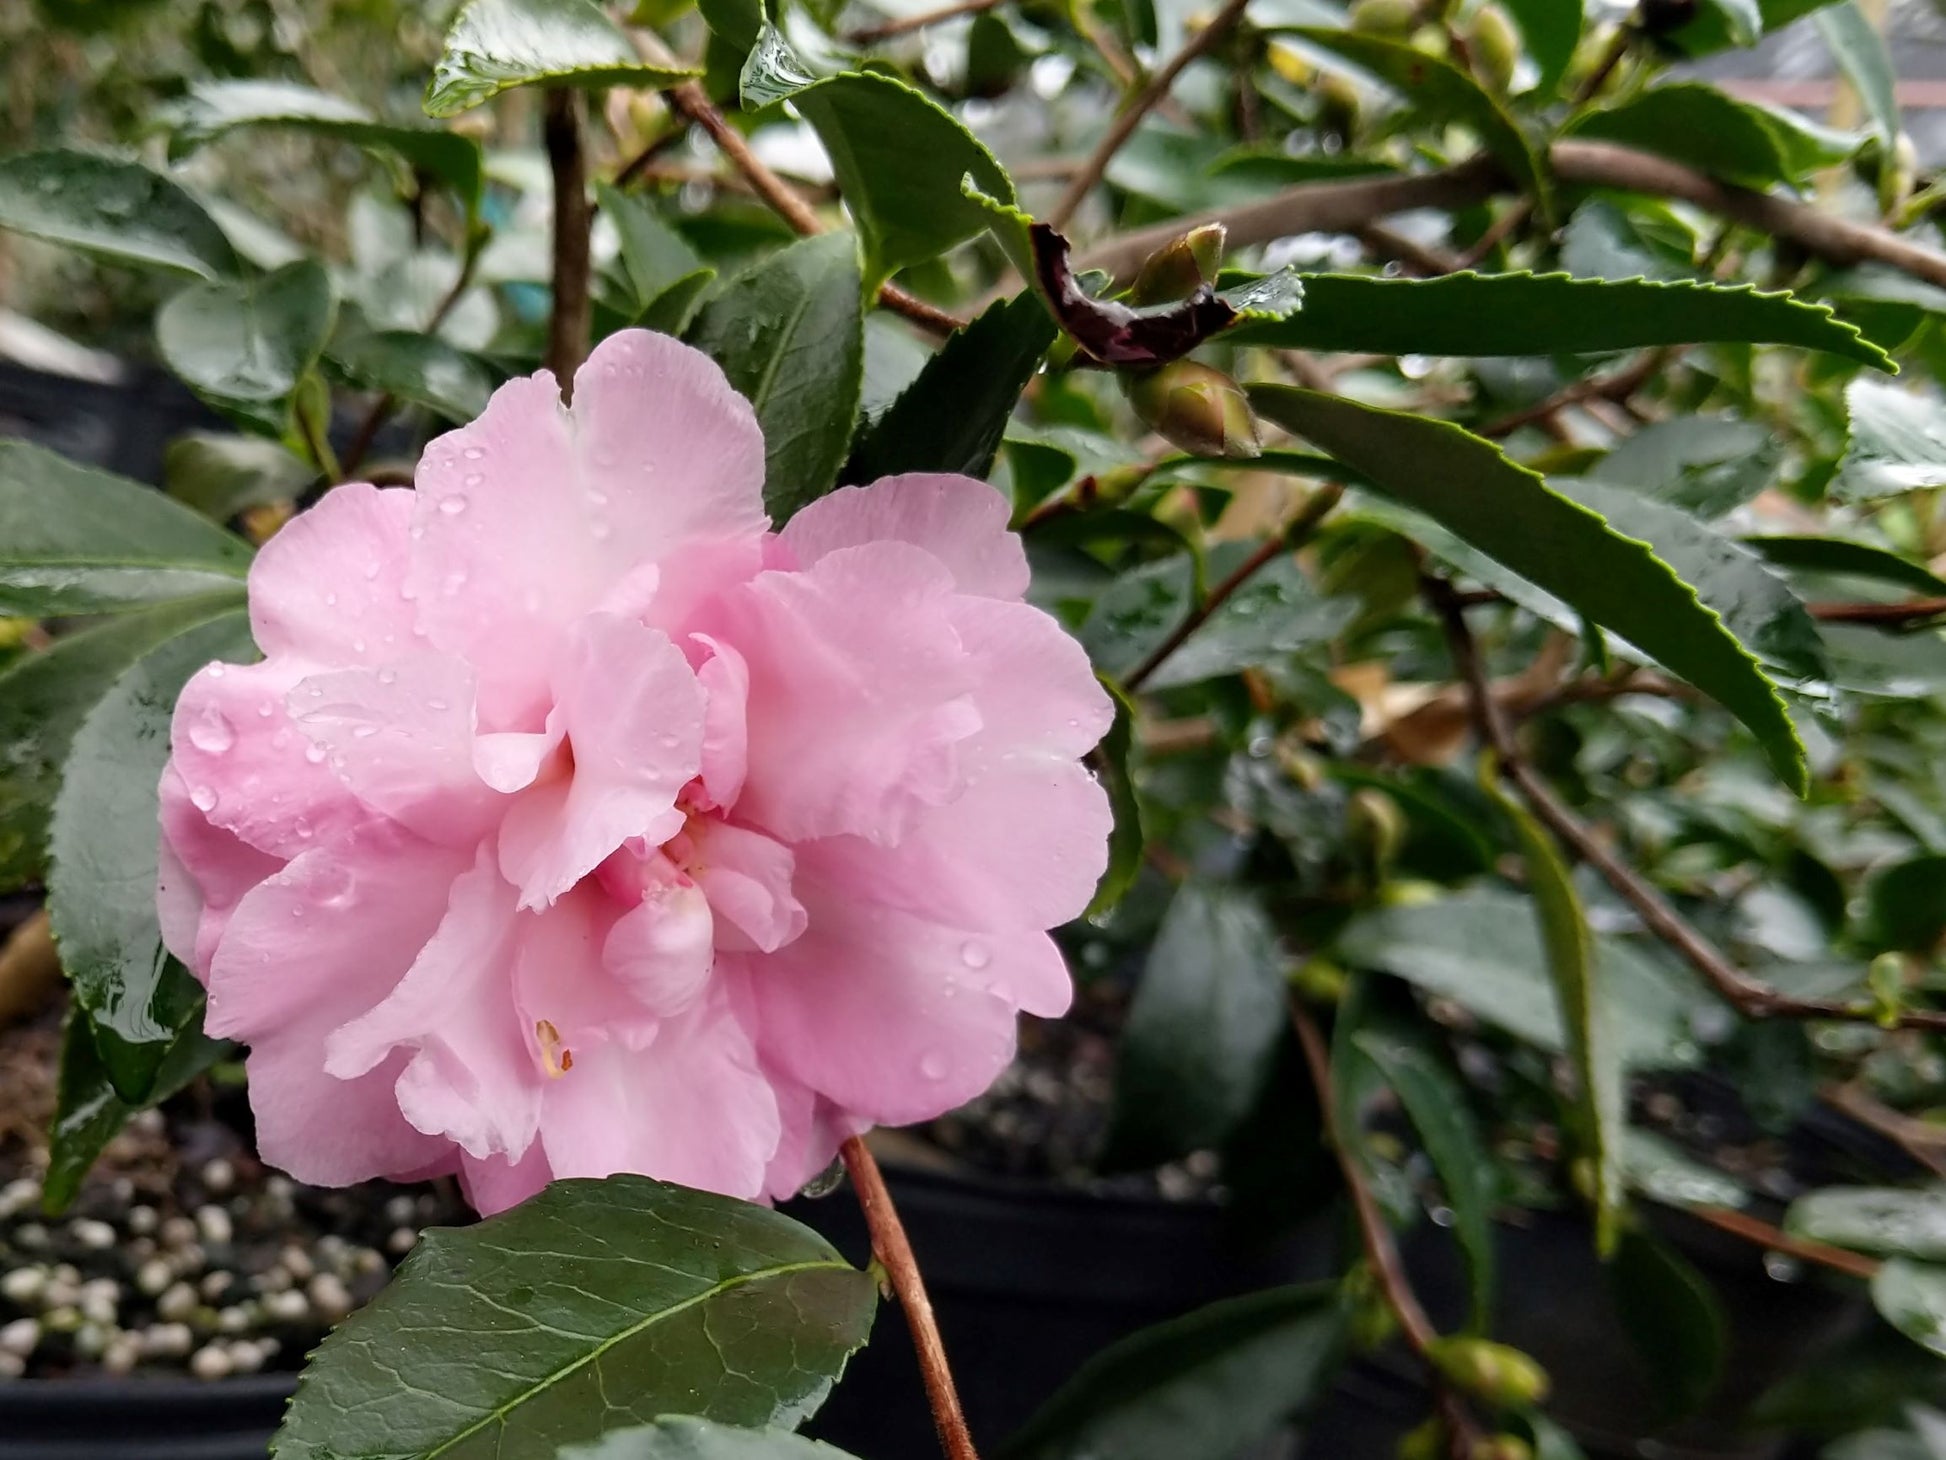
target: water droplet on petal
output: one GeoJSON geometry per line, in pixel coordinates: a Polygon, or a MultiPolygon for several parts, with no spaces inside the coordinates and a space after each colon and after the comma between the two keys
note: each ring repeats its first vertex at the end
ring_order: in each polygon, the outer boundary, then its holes
{"type": "Polygon", "coordinates": [[[334,590],[326,593],[324,601],[327,606],[336,606],[338,602],[338,595],[334,590]]]}
{"type": "Polygon", "coordinates": [[[199,716],[189,730],[189,740],[195,748],[211,755],[223,755],[235,744],[236,736],[230,721],[219,711],[208,709],[199,716]]]}
{"type": "Polygon", "coordinates": [[[477,446],[468,446],[461,451],[464,458],[471,461],[477,461],[483,459],[485,455],[484,448],[477,446]]]}
{"type": "Polygon", "coordinates": [[[438,504],[438,509],[443,515],[456,516],[465,512],[468,506],[468,500],[462,495],[453,495],[441,499],[438,504]]]}
{"type": "Polygon", "coordinates": [[[985,945],[975,940],[969,940],[961,945],[960,953],[963,963],[970,969],[978,970],[987,967],[991,961],[991,954],[985,945]]]}
{"type": "Polygon", "coordinates": [[[206,672],[209,678],[214,679],[223,678],[226,671],[226,666],[219,662],[208,665],[206,672]]]}
{"type": "Polygon", "coordinates": [[[380,564],[374,560],[367,563],[363,571],[364,576],[366,580],[373,580],[380,574],[380,564]]]}
{"type": "Polygon", "coordinates": [[[944,1078],[947,1072],[947,1064],[940,1051],[932,1050],[925,1053],[920,1060],[920,1072],[925,1078],[936,1081],[944,1078]]]}
{"type": "Polygon", "coordinates": [[[368,724],[362,724],[355,727],[352,732],[354,739],[366,739],[370,738],[378,733],[378,727],[368,724]]]}
{"type": "Polygon", "coordinates": [[[257,713],[261,718],[271,718],[275,712],[275,707],[273,703],[269,701],[265,701],[259,705],[257,713]]]}
{"type": "Polygon", "coordinates": [[[398,676],[396,670],[390,668],[380,669],[377,675],[377,679],[380,684],[388,686],[396,683],[398,676]]]}
{"type": "Polygon", "coordinates": [[[207,786],[199,786],[192,789],[190,797],[192,804],[199,810],[206,813],[213,811],[218,803],[218,797],[214,790],[207,786]]]}
{"type": "Polygon", "coordinates": [[[324,761],[328,753],[323,745],[313,742],[306,747],[305,758],[311,764],[319,764],[324,761]]]}

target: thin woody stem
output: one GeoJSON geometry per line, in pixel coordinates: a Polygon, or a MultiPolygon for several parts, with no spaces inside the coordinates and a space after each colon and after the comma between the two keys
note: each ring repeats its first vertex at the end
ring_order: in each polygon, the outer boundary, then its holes
{"type": "Polygon", "coordinates": [[[553,176],[553,279],[547,363],[558,380],[564,399],[571,395],[574,372],[586,357],[591,329],[591,213],[579,91],[568,88],[550,88],[545,95],[543,132],[553,176]]]}
{"type": "Polygon", "coordinates": [[[906,1316],[942,1448],[947,1460],[979,1460],[966,1424],[921,1273],[888,1190],[874,1157],[861,1139],[854,1136],[843,1143],[840,1154],[853,1185],[870,1232],[875,1259],[882,1266],[906,1316]]]}

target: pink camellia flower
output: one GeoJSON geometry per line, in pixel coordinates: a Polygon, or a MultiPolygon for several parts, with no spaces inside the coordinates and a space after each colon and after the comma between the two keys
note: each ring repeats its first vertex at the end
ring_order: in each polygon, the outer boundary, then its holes
{"type": "Polygon", "coordinates": [[[456,1171],[483,1213],[511,1206],[552,1178],[632,1171],[751,1199],[791,1194],[864,1127],[927,1120],[986,1088],[1013,1053],[1016,1012],[1059,1015],[1071,997],[1067,971],[1046,930],[1081,913],[1103,868],[1110,819],[1103,791],[1079,762],[1112,715],[1081,650],[1050,617],[1022,601],[1029,569],[996,490],[958,475],[906,475],[828,494],[772,534],[761,503],[765,446],[751,409],[705,356],[668,338],[633,330],[608,339],[577,374],[571,410],[546,372],[502,386],[480,419],[431,443],[412,490],[343,485],[278,533],[253,564],[248,591],[260,664],[206,666],[182,692],[162,786],[160,907],[165,940],[208,987],[207,1031],[245,1043],[261,1153],[300,1179],[325,1184],[456,1171]]]}

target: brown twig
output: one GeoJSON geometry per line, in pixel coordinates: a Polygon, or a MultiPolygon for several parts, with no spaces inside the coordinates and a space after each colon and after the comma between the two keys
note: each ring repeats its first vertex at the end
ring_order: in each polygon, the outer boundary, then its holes
{"type": "Polygon", "coordinates": [[[668,128],[650,141],[616,173],[612,185],[619,190],[628,188],[647,170],[661,154],[682,141],[687,133],[687,127],[676,125],[668,128]]]}
{"type": "Polygon", "coordinates": [[[846,1140],[839,1151],[855,1190],[872,1239],[873,1252],[897,1296],[911,1332],[941,1445],[948,1460],[977,1460],[921,1274],[893,1202],[874,1158],[861,1139],[855,1136],[846,1140]]]}
{"type": "Polygon", "coordinates": [[[1813,618],[1823,622],[1832,622],[1900,626],[1946,615],[1946,597],[1933,597],[1894,603],[1844,602],[1815,602],[1805,605],[1813,618]]]}
{"type": "Polygon", "coordinates": [[[1483,233],[1479,239],[1456,260],[1458,271],[1475,269],[1517,230],[1533,216],[1533,205],[1531,199],[1520,199],[1498,217],[1483,233]]]}
{"type": "Polygon", "coordinates": [[[1342,497],[1343,486],[1328,482],[1317,489],[1285,530],[1262,543],[1227,577],[1211,589],[1203,601],[1124,679],[1124,688],[1132,694],[1203,624],[1257,572],[1277,557],[1294,550],[1306,540],[1342,497]]]}
{"type": "Polygon", "coordinates": [[[1736,967],[1669,904],[1662,894],[1595,835],[1529,766],[1495,696],[1462,606],[1448,582],[1429,575],[1422,579],[1425,595],[1444,625],[1455,670],[1465,686],[1477,737],[1493,754],[1498,774],[1509,782],[1554,837],[1595,870],[1638,915],[1647,929],[1686,961],[1729,1004],[1746,1018],[1823,1019],[1878,1024],[1883,1027],[1946,1030],[1946,1011],[1911,1009],[1887,1013],[1874,1005],[1792,997],[1756,979],[1736,967]]]}
{"type": "Polygon", "coordinates": [[[1539,402],[1508,414],[1477,428],[1477,433],[1488,438],[1502,438],[1525,426],[1555,415],[1563,409],[1597,400],[1624,401],[1643,387],[1665,363],[1669,352],[1659,349],[1649,351],[1631,365],[1605,375],[1588,377],[1567,386],[1539,402]]]}
{"type": "Polygon", "coordinates": [[[1817,1241],[1793,1237],[1778,1227],[1733,1208],[1704,1206],[1682,1208],[1691,1215],[1717,1229],[1771,1250],[1854,1277],[1869,1280],[1875,1275],[1881,1265],[1876,1259],[1817,1241]]]}
{"type": "Polygon", "coordinates": [[[892,19],[877,25],[853,29],[844,38],[853,45],[869,45],[943,22],[995,8],[1002,0],[959,0],[933,10],[892,19]]]}
{"type": "Polygon", "coordinates": [[[1601,89],[1627,54],[1634,40],[1633,30],[1628,24],[1622,24],[1616,28],[1595,67],[1580,84],[1571,100],[1571,108],[1578,109],[1590,101],[1601,89]]]}
{"type": "Polygon", "coordinates": [[[1187,40],[1177,52],[1124,107],[1089,158],[1083,169],[1075,176],[1045,220],[1056,228],[1063,228],[1102,177],[1110,162],[1144,117],[1168,96],[1175,82],[1190,63],[1210,50],[1234,28],[1247,6],[1249,0],[1228,0],[1203,29],[1187,40]]]}
{"type": "Polygon", "coordinates": [[[591,331],[591,223],[581,93],[572,87],[549,88],[544,95],[543,136],[553,178],[552,295],[546,363],[556,376],[564,400],[571,398],[574,373],[587,355],[591,331]]]}
{"type": "Polygon", "coordinates": [[[1458,257],[1434,246],[1423,244],[1403,234],[1375,223],[1356,229],[1356,237],[1374,252],[1396,260],[1414,273],[1424,277],[1435,277],[1460,271],[1463,266],[1458,257]]]}

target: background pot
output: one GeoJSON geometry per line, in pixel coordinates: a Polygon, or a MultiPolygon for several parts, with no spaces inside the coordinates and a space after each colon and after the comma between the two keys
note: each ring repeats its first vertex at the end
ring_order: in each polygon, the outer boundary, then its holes
{"type": "Polygon", "coordinates": [[[277,1374],[205,1382],[176,1377],[133,1378],[121,1380],[35,1380],[0,1383],[0,1460],[265,1460],[269,1439],[295,1386],[295,1375],[277,1374]]]}

